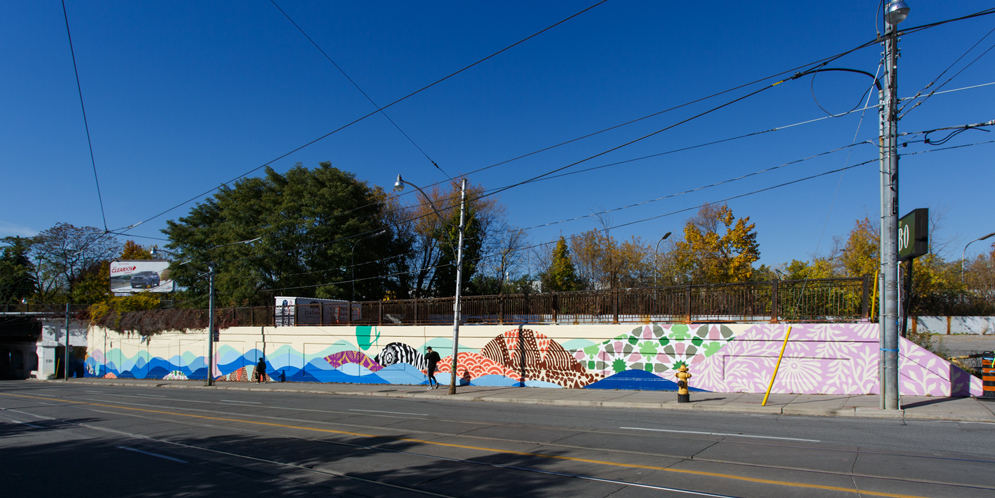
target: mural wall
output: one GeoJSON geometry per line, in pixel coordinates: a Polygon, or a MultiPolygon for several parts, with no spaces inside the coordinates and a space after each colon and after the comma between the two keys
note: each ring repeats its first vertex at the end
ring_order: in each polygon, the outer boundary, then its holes
{"type": "MultiPolygon", "coordinates": [[[[456,375],[460,385],[604,389],[677,390],[674,374],[681,365],[687,365],[694,376],[690,388],[700,391],[763,393],[768,386],[788,326],[764,324],[653,324],[641,325],[585,325],[461,326],[456,375]]],[[[223,331],[216,347],[214,376],[218,381],[251,382],[259,358],[264,357],[270,379],[275,381],[427,385],[424,349],[430,346],[444,357],[435,377],[444,385],[450,381],[453,348],[450,327],[237,327],[223,331]]],[[[772,392],[812,394],[878,394],[878,324],[794,324],[772,392]]],[[[146,339],[96,328],[89,332],[87,375],[110,378],[207,379],[207,338],[205,333],[168,333],[146,339]]],[[[962,396],[981,395],[983,382],[903,338],[900,342],[900,382],[903,395],[962,396]]]]}

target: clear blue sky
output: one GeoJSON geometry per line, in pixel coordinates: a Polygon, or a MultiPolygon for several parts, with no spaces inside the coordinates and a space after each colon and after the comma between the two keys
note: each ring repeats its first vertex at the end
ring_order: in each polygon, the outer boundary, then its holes
{"type": "MultiPolygon", "coordinates": [[[[276,158],[376,109],[269,1],[221,2],[65,1],[109,229],[134,224],[276,158]]],[[[848,50],[874,38],[875,1],[674,2],[611,0],[604,4],[388,109],[387,114],[450,175],[464,173],[848,50]]],[[[0,200],[0,236],[34,234],[59,222],[103,227],[61,4],[54,0],[0,2],[0,162],[5,188],[0,200]]],[[[547,2],[331,2],[281,0],[277,2],[379,105],[384,105],[593,4],[595,0],[547,2]]],[[[868,111],[753,137],[524,185],[499,195],[512,225],[531,227],[663,197],[877,137],[877,114],[868,111]]],[[[729,202],[736,216],[749,216],[757,225],[763,264],[777,264],[828,250],[833,235],[845,235],[859,217],[878,218],[879,193],[876,163],[729,202]]],[[[836,114],[857,106],[871,79],[856,74],[826,73],[787,83],[699,119],[565,171],[574,171],[824,117],[812,96],[836,114]]],[[[901,213],[923,206],[946,212],[938,238],[948,242],[948,258],[958,258],[965,242],[995,230],[991,212],[995,143],[902,158],[901,213]]],[[[280,172],[299,162],[311,168],[324,161],[389,190],[397,173],[422,187],[447,178],[382,116],[376,115],[271,164],[280,172]]],[[[538,155],[473,174],[470,180],[491,189],[518,182],[648,134],[743,94],[741,90],[538,155]]],[[[910,98],[995,27],[993,15],[913,33],[901,39],[899,95],[910,98]]],[[[622,225],[876,158],[876,147],[863,145],[725,185],[613,212],[612,223],[622,225]]],[[[899,130],[909,132],[995,119],[995,85],[934,96],[903,118],[899,130]]],[[[995,1],[909,1],[912,11],[902,29],[995,8],[995,1]]],[[[678,234],[690,211],[614,229],[615,237],[640,236],[651,245],[669,230],[678,234]]],[[[995,82],[994,49],[948,82],[943,91],[995,82]]],[[[599,227],[594,218],[529,230],[534,243],[599,227]]],[[[875,44],[832,65],[876,72],[882,49],[875,44]]],[[[166,220],[186,215],[192,203],[129,231],[135,236],[159,237],[166,220]]],[[[993,33],[941,78],[941,84],[995,44],[993,33]]],[[[968,130],[946,144],[961,145],[995,139],[992,134],[968,130]]],[[[936,148],[914,142],[901,151],[906,154],[936,148]]],[[[988,243],[975,243],[970,252],[977,255],[988,243]]]]}

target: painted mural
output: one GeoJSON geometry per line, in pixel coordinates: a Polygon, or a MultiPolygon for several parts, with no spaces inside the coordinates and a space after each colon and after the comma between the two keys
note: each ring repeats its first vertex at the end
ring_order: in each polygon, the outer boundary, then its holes
{"type": "MultiPolygon", "coordinates": [[[[649,324],[637,326],[587,326],[583,335],[565,338],[570,326],[478,327],[460,341],[456,374],[459,385],[676,391],[675,372],[684,364],[694,373],[690,389],[699,391],[763,393],[770,381],[788,326],[769,324],[649,324]],[[595,334],[613,330],[620,331],[599,340],[595,334]]],[[[256,362],[264,357],[270,381],[427,385],[424,348],[430,345],[441,353],[451,351],[440,363],[436,377],[443,385],[450,381],[453,345],[440,335],[414,335],[400,326],[387,331],[366,327],[352,335],[352,327],[331,328],[344,334],[312,337],[317,327],[283,327],[278,335],[268,330],[240,332],[222,340],[216,352],[214,378],[226,382],[253,382],[256,362]],[[380,347],[380,337],[392,339],[380,347]]],[[[794,324],[772,393],[833,394],[874,394],[878,392],[878,325],[869,323],[851,324],[794,324]]],[[[143,341],[106,331],[92,333],[86,363],[88,376],[177,380],[201,380],[207,377],[207,359],[194,353],[205,346],[194,334],[180,334],[143,341]]],[[[983,382],[903,338],[900,344],[900,379],[902,395],[958,396],[981,395],[983,382]]]]}

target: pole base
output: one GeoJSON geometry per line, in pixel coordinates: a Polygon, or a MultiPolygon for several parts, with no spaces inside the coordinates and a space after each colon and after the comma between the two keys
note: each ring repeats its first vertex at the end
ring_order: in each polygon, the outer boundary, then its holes
{"type": "Polygon", "coordinates": [[[690,394],[678,394],[678,403],[689,403],[690,401],[690,394]]]}

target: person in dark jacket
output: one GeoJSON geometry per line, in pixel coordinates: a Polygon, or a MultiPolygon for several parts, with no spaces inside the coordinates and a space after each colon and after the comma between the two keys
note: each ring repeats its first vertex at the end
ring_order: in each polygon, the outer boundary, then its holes
{"type": "Polygon", "coordinates": [[[427,363],[427,367],[429,382],[429,389],[433,388],[431,383],[435,382],[435,388],[439,388],[439,384],[435,377],[435,373],[437,365],[441,360],[441,356],[430,347],[426,347],[427,352],[425,358],[427,363]]]}
{"type": "Polygon", "coordinates": [[[266,363],[264,357],[260,357],[256,367],[255,375],[259,384],[263,381],[266,374],[266,363]]]}

